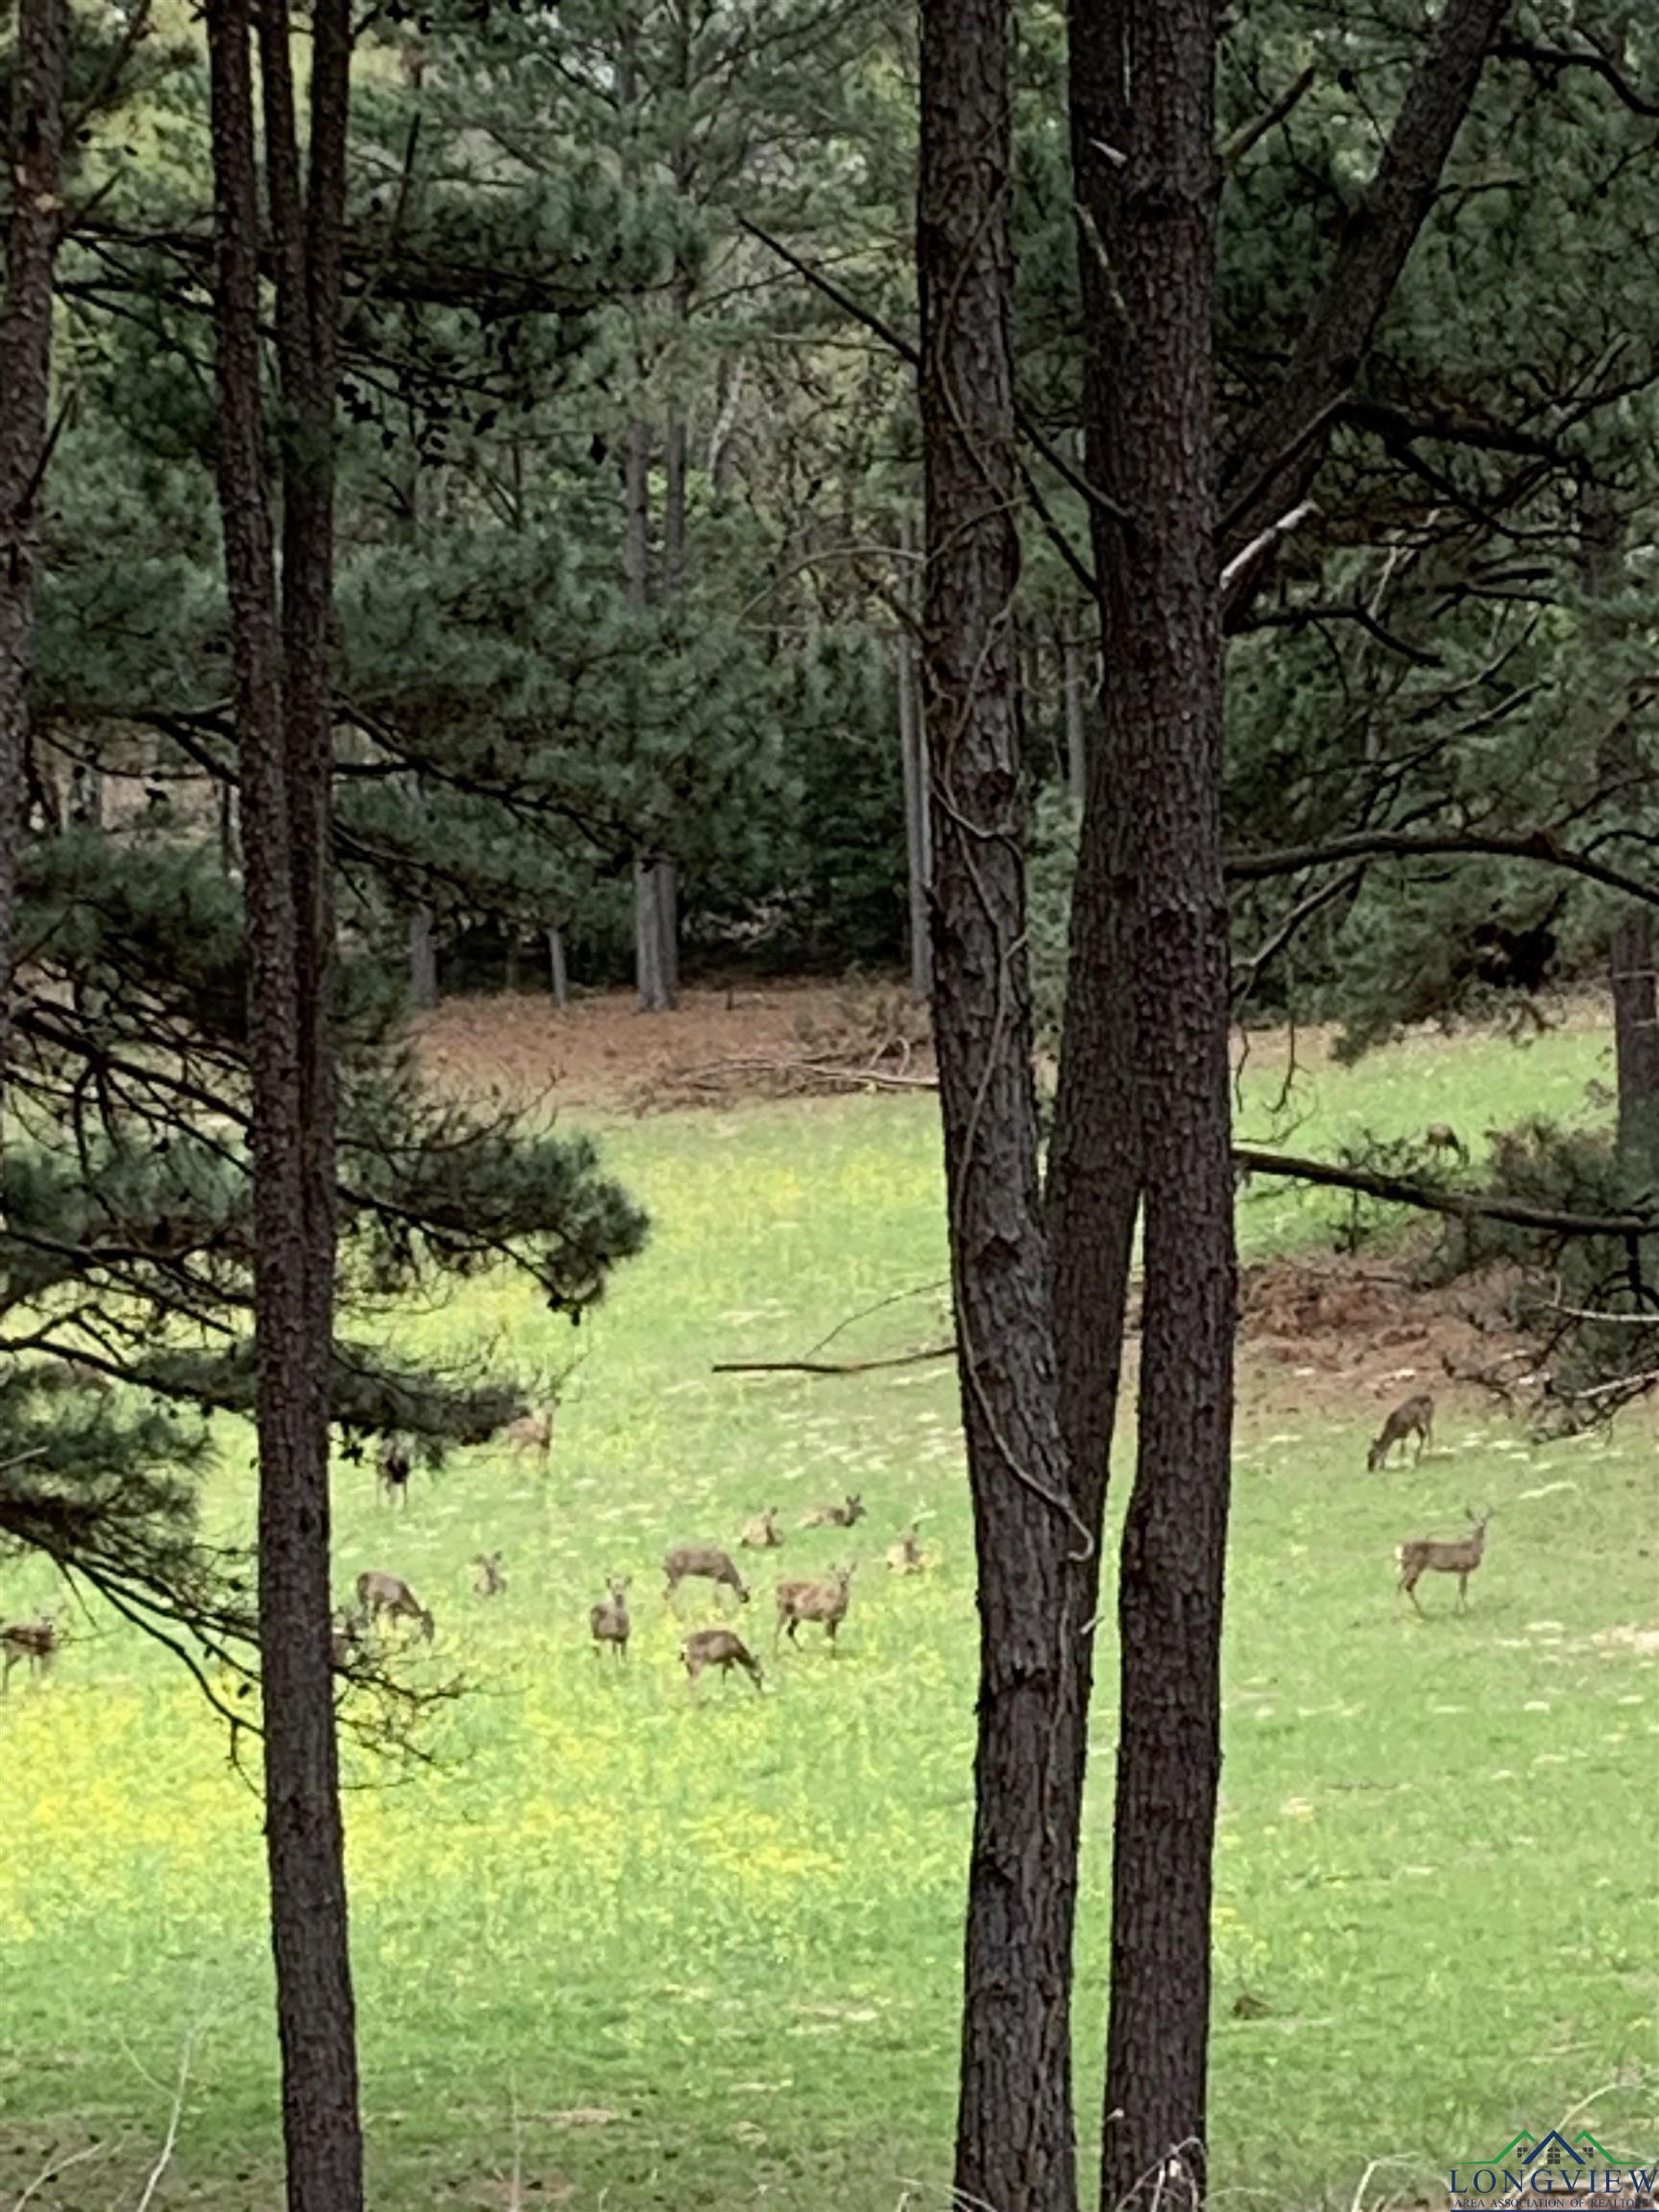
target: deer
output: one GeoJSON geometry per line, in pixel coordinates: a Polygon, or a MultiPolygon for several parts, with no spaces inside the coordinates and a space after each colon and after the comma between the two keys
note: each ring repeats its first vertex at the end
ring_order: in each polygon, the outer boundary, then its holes
{"type": "Polygon", "coordinates": [[[705,1577],[734,1592],[740,1603],[748,1603],[751,1593],[727,1552],[715,1547],[684,1545],[665,1553],[663,1564],[666,1578],[665,1600],[673,1600],[682,1582],[691,1577],[705,1577]]]}
{"type": "Polygon", "coordinates": [[[4,1653],[4,1665],[0,1676],[0,1693],[9,1690],[12,1669],[21,1661],[27,1662],[31,1675],[43,1675],[48,1671],[59,1644],[56,1617],[43,1615],[35,1620],[15,1622],[0,1626],[0,1648],[4,1653]]]}
{"type": "Polygon", "coordinates": [[[366,1629],[383,1614],[393,1619],[407,1618],[416,1622],[424,1640],[431,1643],[436,1629],[431,1612],[422,1606],[407,1583],[397,1575],[378,1571],[366,1571],[357,1577],[356,1588],[360,1621],[366,1629]]]}
{"type": "Polygon", "coordinates": [[[714,1666],[721,1671],[724,1681],[729,1683],[733,1667],[741,1667],[749,1675],[757,1693],[763,1690],[763,1672],[761,1664],[733,1630],[717,1627],[696,1631],[684,1640],[681,1650],[689,1684],[694,1686],[706,1667],[714,1666]]]}
{"type": "Polygon", "coordinates": [[[825,1527],[851,1527],[866,1511],[860,1494],[849,1494],[840,1504],[828,1504],[815,1507],[805,1516],[801,1524],[802,1528],[825,1527]]]}
{"type": "Polygon", "coordinates": [[[1455,1129],[1449,1123],[1443,1121],[1429,1124],[1424,1133],[1424,1145],[1431,1154],[1438,1153],[1455,1157],[1462,1164],[1467,1164],[1469,1155],[1465,1144],[1455,1129]]]}
{"type": "Polygon", "coordinates": [[[778,1548],[782,1544],[783,1538],[777,1526],[780,1509],[774,1506],[751,1518],[747,1523],[739,1541],[742,1547],[760,1550],[778,1548]]]}
{"type": "Polygon", "coordinates": [[[1368,1448],[1367,1468],[1374,1473],[1383,1469],[1396,1443],[1403,1445],[1414,1434],[1418,1442],[1414,1463],[1420,1462],[1426,1448],[1431,1447],[1434,1407],[1433,1395],[1424,1392],[1412,1396],[1397,1406],[1386,1415],[1381,1431],[1368,1448]]]}
{"type": "Polygon", "coordinates": [[[501,1566],[501,1552],[497,1551],[488,1554],[475,1555],[470,1563],[475,1570],[474,1588],[478,1595],[488,1598],[502,1594],[506,1591],[507,1581],[501,1566]]]}
{"type": "Polygon", "coordinates": [[[610,1644],[618,1662],[625,1660],[631,1628],[626,1594],[631,1578],[626,1575],[613,1575],[609,1578],[610,1599],[590,1607],[589,1618],[595,1658],[600,1656],[603,1646],[610,1644]]]}
{"type": "Polygon", "coordinates": [[[330,1630],[330,1648],[332,1665],[336,1671],[348,1671],[361,1652],[363,1622],[359,1615],[346,1608],[338,1608],[331,1614],[330,1630]]]}
{"type": "Polygon", "coordinates": [[[1492,1516],[1490,1509],[1479,1516],[1466,1504],[1465,1511],[1472,1533],[1455,1541],[1412,1540],[1399,1546],[1395,1556],[1401,1571],[1397,1589],[1409,1598],[1420,1616],[1423,1610],[1415,1596],[1416,1584],[1426,1571],[1456,1574],[1459,1579],[1457,1611],[1466,1610],[1467,1578],[1482,1562],[1486,1528],[1492,1516]]]}
{"type": "Polygon", "coordinates": [[[402,1434],[392,1433],[381,1439],[376,1455],[377,1476],[383,1498],[388,1504],[398,1499],[407,1506],[409,1482],[412,1471],[412,1452],[409,1439],[402,1434]]]}
{"type": "Polygon", "coordinates": [[[854,1565],[845,1564],[828,1580],[791,1580],[779,1583],[776,1594],[778,1616],[775,1630],[775,1651],[785,1630],[792,1644],[796,1643],[798,1626],[804,1622],[823,1623],[832,1657],[836,1651],[836,1631],[847,1614],[854,1565]]]}
{"type": "Polygon", "coordinates": [[[923,1572],[925,1557],[918,1536],[918,1523],[914,1520],[902,1533],[899,1542],[887,1549],[886,1563],[889,1570],[907,1575],[923,1572]]]}
{"type": "Polygon", "coordinates": [[[550,1404],[539,1411],[527,1407],[500,1431],[504,1439],[516,1453],[535,1453],[544,1470],[548,1463],[557,1406],[550,1404]]]}

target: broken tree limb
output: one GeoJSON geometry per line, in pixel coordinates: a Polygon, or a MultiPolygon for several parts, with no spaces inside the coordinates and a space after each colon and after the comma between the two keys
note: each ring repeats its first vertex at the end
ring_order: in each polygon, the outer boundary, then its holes
{"type": "Polygon", "coordinates": [[[743,1360],[712,1362],[710,1371],[717,1374],[797,1373],[817,1377],[844,1376],[913,1365],[955,1356],[958,1348],[954,1340],[944,1344],[920,1348],[902,1354],[851,1361],[825,1361],[805,1359],[743,1360]]]}

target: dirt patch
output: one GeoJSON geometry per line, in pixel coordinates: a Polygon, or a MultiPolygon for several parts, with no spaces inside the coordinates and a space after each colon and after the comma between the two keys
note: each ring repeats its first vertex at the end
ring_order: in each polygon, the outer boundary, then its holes
{"type": "Polygon", "coordinates": [[[830,1094],[854,1090],[927,1088],[933,1073],[926,1009],[899,985],[781,981],[689,987],[673,1012],[643,1016],[630,991],[596,994],[561,1010],[540,996],[454,999],[418,1020],[413,1032],[422,1066],[435,1084],[520,1106],[541,1102],[640,1113],[757,1098],[830,1094]]]}

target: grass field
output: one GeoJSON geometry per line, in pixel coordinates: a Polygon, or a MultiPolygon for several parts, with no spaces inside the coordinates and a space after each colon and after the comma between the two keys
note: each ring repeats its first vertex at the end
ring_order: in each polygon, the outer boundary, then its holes
{"type": "MultiPolygon", "coordinates": [[[[340,1587],[367,1564],[404,1573],[439,1617],[433,1670],[465,1669],[477,1693],[445,1718],[436,1772],[355,1772],[349,1817],[367,2123],[379,2212],[512,2204],[876,2212],[947,2203],[962,1885],[969,1828],[974,1627],[968,1514],[950,1371],[941,1363],[832,1382],[713,1377],[713,1358],[796,1355],[860,1305],[944,1271],[934,1105],[906,1097],[684,1116],[612,1130],[607,1156],[654,1212],[654,1242],[589,1324],[547,1480],[497,1452],[460,1455],[395,1518],[361,1467],[338,1476],[340,1587]],[[839,1661],[808,1631],[757,1698],[741,1679],[687,1695],[656,1566],[669,1542],[733,1541],[747,1513],[783,1506],[788,1574],[860,1558],[839,1661]],[[613,1570],[634,1574],[635,1648],[625,1671],[595,1663],[585,1616],[613,1570]],[[861,1488],[871,1511],[852,1536],[793,1528],[807,1503],[861,1488]],[[936,1566],[904,1582],[883,1571],[883,1549],[918,1509],[936,1566]],[[470,1594],[469,1555],[500,1546],[511,1589],[491,1605],[470,1594]]],[[[1373,1396],[1340,1418],[1301,1415],[1248,1367],[1238,1440],[1218,1906],[1213,2153],[1228,2200],[1274,2207],[1349,2204],[1370,2160],[1388,2157],[1365,2201],[1437,2202],[1443,2174],[1568,2112],[1615,2151],[1659,2153],[1659,1530],[1652,1431],[1631,1418],[1609,1439],[1532,1450],[1475,1404],[1443,1408],[1435,1454],[1381,1480],[1362,1472],[1373,1396]],[[1394,1598],[1391,1549],[1406,1534],[1455,1532],[1465,1500],[1498,1509],[1466,1620],[1438,1579],[1420,1622],[1394,1598]]],[[[203,1703],[162,1658],[123,1635],[81,1635],[51,1682],[0,1703],[0,2206],[11,2208],[46,2161],[98,2147],[29,2200],[44,2212],[134,2203],[188,2064],[175,2156],[156,2201],[266,2212],[279,2200],[258,1812],[203,1703]]],[[[1521,1051],[1496,1041],[1415,1043],[1299,1092],[1298,1150],[1365,1123],[1394,1134],[1451,1118],[1469,1134],[1531,1111],[1577,1112],[1604,1041],[1578,1030],[1521,1051]]],[[[1102,1698],[1088,1826],[1078,2026],[1085,2139],[1098,2111],[1112,1719],[1102,1698]]],[[[570,1341],[517,1292],[483,1290],[416,1327],[536,1361],[570,1341]]],[[[1317,1238],[1333,1206],[1283,1191],[1248,1196],[1239,1215],[1247,1252],[1317,1238]]],[[[846,1340],[867,1353],[928,1339],[943,1321],[927,1294],[872,1316],[846,1340]]],[[[240,1443],[215,1478],[215,1517],[244,1527],[251,1478],[240,1443]]],[[[0,1589],[8,1617],[47,1594],[36,1571],[7,1568],[0,1589]]],[[[1241,1125],[1255,1136],[1278,1072],[1263,1066],[1241,1125]]],[[[770,1661],[769,1569],[748,1620],[770,1661]]]]}

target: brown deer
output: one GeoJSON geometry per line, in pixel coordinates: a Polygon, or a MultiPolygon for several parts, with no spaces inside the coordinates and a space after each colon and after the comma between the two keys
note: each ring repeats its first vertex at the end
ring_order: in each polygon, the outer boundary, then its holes
{"type": "Polygon", "coordinates": [[[796,1642],[798,1626],[804,1622],[823,1623],[832,1657],[836,1649],[836,1633],[848,1611],[853,1564],[840,1567],[830,1580],[791,1580],[779,1583],[776,1594],[778,1616],[775,1631],[775,1650],[785,1630],[792,1644],[796,1642]]]}
{"type": "Polygon", "coordinates": [[[1395,1555],[1401,1571],[1397,1589],[1407,1595],[1420,1614],[1423,1610],[1414,1594],[1417,1583],[1425,1572],[1455,1573],[1459,1579],[1457,1611],[1466,1610],[1467,1578],[1481,1564],[1486,1531],[1492,1511],[1477,1516],[1472,1507],[1464,1507],[1473,1533],[1455,1541],[1411,1540],[1399,1547],[1395,1555]]]}
{"type": "Polygon", "coordinates": [[[733,1666],[740,1667],[749,1674],[757,1693],[762,1692],[763,1676],[761,1665],[733,1631],[723,1627],[694,1631],[682,1645],[682,1656],[690,1684],[694,1686],[705,1668],[711,1666],[719,1668],[724,1681],[729,1682],[733,1666]]]}
{"type": "Polygon", "coordinates": [[[372,1625],[383,1614],[392,1619],[407,1618],[416,1622],[422,1637],[431,1642],[436,1628],[431,1611],[421,1605],[406,1582],[397,1575],[378,1571],[366,1571],[358,1575],[356,1586],[359,1615],[364,1628],[372,1625]]]}
{"type": "Polygon", "coordinates": [[[544,1471],[548,1463],[557,1407],[551,1404],[539,1410],[527,1407],[501,1431],[503,1440],[517,1453],[534,1453],[544,1471]]]}
{"type": "Polygon", "coordinates": [[[412,1453],[409,1438],[394,1432],[381,1439],[376,1455],[377,1476],[384,1501],[389,1503],[397,1499],[407,1506],[412,1465],[412,1453]]]}
{"type": "Polygon", "coordinates": [[[12,1669],[21,1661],[27,1661],[31,1675],[45,1675],[60,1645],[55,1616],[44,1615],[36,1620],[12,1623],[0,1627],[0,1651],[4,1652],[3,1671],[0,1675],[0,1693],[9,1690],[12,1669]]]}
{"type": "Polygon", "coordinates": [[[888,1549],[885,1562],[890,1570],[908,1575],[923,1572],[925,1557],[918,1536],[918,1523],[913,1521],[903,1532],[899,1542],[888,1549]]]}
{"type": "Polygon", "coordinates": [[[613,1575],[609,1579],[610,1600],[592,1605],[589,1615],[594,1653],[597,1658],[606,1643],[612,1647],[618,1662],[625,1660],[631,1630],[631,1623],[626,1594],[631,1579],[626,1575],[613,1575]]]}
{"type": "Polygon", "coordinates": [[[683,1546],[666,1552],[663,1563],[666,1579],[665,1600],[673,1601],[683,1580],[695,1577],[708,1577],[717,1586],[733,1589],[740,1602],[749,1602],[750,1592],[738,1571],[727,1552],[715,1547],[700,1546],[683,1546]]]}
{"type": "Polygon", "coordinates": [[[348,1671],[361,1654],[363,1621],[358,1614],[344,1608],[337,1608],[331,1616],[330,1632],[330,1646],[332,1665],[336,1671],[348,1671]]]}
{"type": "Polygon", "coordinates": [[[1459,1135],[1450,1123],[1441,1121],[1431,1124],[1424,1131],[1424,1145],[1429,1152],[1452,1156],[1466,1165],[1468,1159],[1467,1148],[1459,1135]]]}
{"type": "Polygon", "coordinates": [[[1420,1461],[1426,1448],[1431,1447],[1434,1407],[1432,1394],[1423,1392],[1412,1396],[1394,1407],[1386,1416],[1381,1431],[1368,1447],[1367,1465],[1370,1472],[1380,1472],[1385,1465],[1395,1444],[1400,1443],[1403,1450],[1407,1440],[1413,1435],[1418,1439],[1414,1464],[1420,1461]]]}
{"type": "Polygon", "coordinates": [[[470,1563],[475,1570],[474,1587],[478,1595],[488,1598],[502,1594],[507,1590],[507,1581],[501,1566],[501,1552],[497,1551],[488,1554],[477,1554],[470,1563]]]}
{"type": "Polygon", "coordinates": [[[804,1528],[821,1527],[851,1527],[866,1511],[860,1494],[849,1494],[840,1504],[829,1504],[815,1507],[805,1516],[801,1524],[804,1528]]]}
{"type": "Polygon", "coordinates": [[[752,1549],[777,1549],[782,1544],[783,1538],[777,1526],[780,1508],[772,1507],[750,1519],[747,1523],[740,1538],[741,1546],[752,1549]]]}

